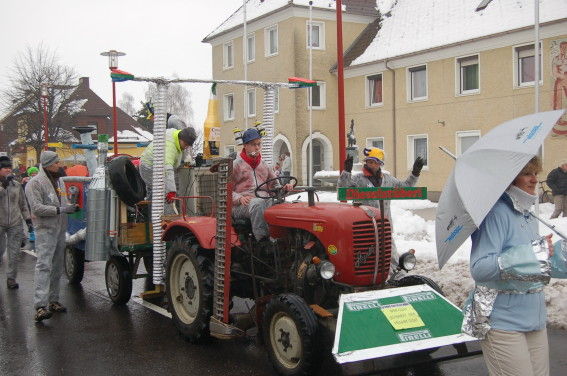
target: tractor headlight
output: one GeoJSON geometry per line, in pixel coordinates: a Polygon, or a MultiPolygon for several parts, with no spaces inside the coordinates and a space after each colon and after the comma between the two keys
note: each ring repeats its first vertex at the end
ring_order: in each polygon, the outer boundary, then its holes
{"type": "Polygon", "coordinates": [[[328,280],[332,278],[334,276],[335,272],[335,267],[331,262],[324,260],[326,261],[321,261],[319,265],[319,271],[320,275],[323,279],[328,280]]]}
{"type": "Polygon", "coordinates": [[[411,251],[406,252],[400,256],[399,261],[399,267],[407,271],[409,271],[415,268],[416,264],[416,258],[412,249],[411,251]]]}

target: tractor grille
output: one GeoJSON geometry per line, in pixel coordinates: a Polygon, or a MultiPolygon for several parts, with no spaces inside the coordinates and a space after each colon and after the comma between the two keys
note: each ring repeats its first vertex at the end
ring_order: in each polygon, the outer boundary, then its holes
{"type": "MultiPolygon", "coordinates": [[[[384,223],[385,230],[383,236],[384,244],[380,244],[378,254],[376,250],[374,226],[372,221],[362,221],[353,223],[353,231],[352,235],[353,243],[353,259],[355,276],[373,276],[376,260],[378,263],[377,276],[384,278],[388,276],[391,256],[392,238],[390,222],[385,218],[384,223]]],[[[379,231],[381,227],[380,220],[377,223],[379,231]]],[[[380,231],[379,233],[379,242],[382,238],[380,231]]]]}

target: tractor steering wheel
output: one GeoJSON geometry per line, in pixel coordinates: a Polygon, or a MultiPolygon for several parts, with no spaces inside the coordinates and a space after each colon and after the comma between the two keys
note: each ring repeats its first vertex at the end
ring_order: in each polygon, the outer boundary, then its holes
{"type": "Polygon", "coordinates": [[[289,193],[283,189],[283,185],[290,183],[295,187],[297,184],[297,179],[292,176],[277,176],[279,177],[272,178],[267,180],[256,188],[254,192],[256,197],[264,199],[268,199],[273,198],[280,199],[286,196],[289,193]],[[281,186],[273,189],[267,189],[270,183],[277,180],[281,186]],[[259,191],[268,193],[268,196],[260,196],[259,191]],[[265,186],[266,189],[261,188],[265,186]]]}

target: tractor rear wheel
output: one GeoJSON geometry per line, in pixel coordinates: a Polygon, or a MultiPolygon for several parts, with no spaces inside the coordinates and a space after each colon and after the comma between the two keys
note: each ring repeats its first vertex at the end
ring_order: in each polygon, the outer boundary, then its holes
{"type": "Polygon", "coordinates": [[[183,336],[191,342],[197,343],[210,337],[209,324],[212,313],[213,293],[213,266],[210,260],[199,253],[199,245],[193,237],[179,237],[173,244],[168,253],[166,281],[166,288],[169,305],[169,309],[172,314],[172,319],[176,327],[183,336]]]}
{"type": "Polygon", "coordinates": [[[312,310],[302,298],[294,294],[282,294],[273,298],[266,307],[263,318],[264,339],[266,343],[269,358],[278,374],[288,376],[315,374],[316,368],[321,364],[318,360],[321,351],[319,347],[317,318],[312,310]]]}

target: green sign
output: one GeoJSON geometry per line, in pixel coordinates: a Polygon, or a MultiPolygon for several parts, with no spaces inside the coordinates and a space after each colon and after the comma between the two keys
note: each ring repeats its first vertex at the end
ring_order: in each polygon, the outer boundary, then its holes
{"type": "Polygon", "coordinates": [[[411,199],[427,199],[427,187],[401,187],[397,188],[389,187],[342,187],[338,189],[338,200],[342,201],[351,200],[388,200],[411,199]]]}
{"type": "Polygon", "coordinates": [[[476,339],[460,332],[463,316],[460,309],[426,285],[412,286],[341,295],[339,313],[333,349],[333,353],[338,363],[345,363],[376,358],[473,340],[476,339]]]}

